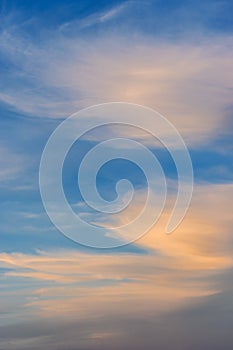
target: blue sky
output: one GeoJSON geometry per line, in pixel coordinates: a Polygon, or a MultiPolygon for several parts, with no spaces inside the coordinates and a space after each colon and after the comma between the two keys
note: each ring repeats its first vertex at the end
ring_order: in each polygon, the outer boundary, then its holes
{"type": "MultiPolygon", "coordinates": [[[[22,1],[0,1],[0,196],[0,283],[0,350],[40,349],[45,346],[51,350],[116,349],[151,349],[158,348],[191,350],[198,348],[209,350],[232,349],[233,340],[231,332],[232,318],[232,230],[233,126],[232,119],[233,1],[82,1],[22,1]],[[64,164],[63,175],[64,192],[75,210],[89,221],[94,221],[104,225],[107,234],[109,224],[125,222],[128,214],[109,218],[95,213],[82,203],[82,198],[76,184],[77,169],[85,153],[101,141],[117,135],[130,137],[146,146],[157,156],[164,170],[168,184],[168,199],[161,220],[146,236],[131,244],[119,248],[106,250],[87,248],[68,239],[53,226],[44,209],[39,191],[39,166],[42,153],[48,139],[57,126],[71,114],[91,105],[114,101],[129,102],[147,106],[158,111],[174,124],[186,142],[192,160],[194,173],[194,192],[190,208],[184,220],[172,236],[165,236],[164,229],[169,213],[174,203],[177,186],[177,171],[170,154],[150,136],[130,128],[101,128],[83,136],[71,149],[64,164]]],[[[123,176],[132,181],[135,189],[135,211],[139,210],[147,185],[145,177],[137,166],[122,159],[105,165],[98,174],[97,183],[100,194],[108,201],[116,197],[115,184],[123,176]]]]}

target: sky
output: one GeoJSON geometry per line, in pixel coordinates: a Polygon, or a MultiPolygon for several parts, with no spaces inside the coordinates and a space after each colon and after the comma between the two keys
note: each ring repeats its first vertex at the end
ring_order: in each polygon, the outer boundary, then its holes
{"type": "MultiPolygon", "coordinates": [[[[79,1],[63,0],[40,1],[0,0],[0,244],[0,350],[38,350],[45,347],[52,350],[139,350],[143,349],[190,350],[231,350],[233,346],[232,326],[233,322],[233,238],[232,231],[233,159],[233,100],[233,2],[229,0],[184,1],[178,0],[79,1]],[[71,115],[87,107],[110,102],[124,102],[152,108],[165,117],[176,127],[188,148],[193,167],[194,183],[191,203],[183,220],[170,236],[164,232],[177,196],[178,177],[176,165],[169,151],[150,134],[130,126],[106,126],[89,131],[73,144],[64,162],[62,177],[65,195],[74,212],[88,222],[101,226],[106,237],[111,237],[111,226],[118,227],[130,221],[142,210],[148,185],[146,176],[138,166],[120,157],[107,163],[99,170],[96,181],[99,194],[110,204],[116,197],[116,183],[123,178],[130,180],[134,188],[134,196],[131,205],[116,215],[96,212],[87,206],[77,185],[77,171],[85,154],[103,141],[118,137],[126,137],[142,144],[157,157],[165,174],[167,186],[167,195],[164,209],[157,223],[145,234],[135,240],[134,232],[127,232],[123,245],[106,249],[87,247],[68,238],[53,225],[43,205],[39,185],[39,172],[42,153],[49,138],[56,128],[71,115]]],[[[150,206],[148,215],[153,216],[156,206],[150,206]]],[[[137,149],[126,149],[133,156],[137,155],[137,149]]],[[[117,151],[125,149],[122,143],[117,151]]]]}

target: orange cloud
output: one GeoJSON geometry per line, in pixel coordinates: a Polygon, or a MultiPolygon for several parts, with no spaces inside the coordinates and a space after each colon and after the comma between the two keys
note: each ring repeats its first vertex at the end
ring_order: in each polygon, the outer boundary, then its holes
{"type": "Polygon", "coordinates": [[[5,273],[5,278],[17,277],[22,278],[27,278],[32,281],[41,281],[43,287],[34,286],[33,299],[29,298],[25,305],[26,309],[50,317],[60,314],[65,315],[73,315],[77,313],[84,318],[94,314],[126,312],[150,312],[163,313],[187,305],[191,300],[221,292],[225,285],[219,285],[215,279],[216,275],[225,271],[233,266],[232,252],[230,246],[232,241],[231,228],[231,201],[233,189],[233,185],[210,185],[196,187],[191,208],[179,228],[171,235],[164,234],[165,223],[168,215],[168,209],[164,214],[158,225],[136,243],[149,249],[150,253],[146,255],[88,254],[72,251],[50,252],[41,252],[37,255],[29,255],[17,253],[11,254],[0,254],[0,266],[13,269],[5,273]]]}

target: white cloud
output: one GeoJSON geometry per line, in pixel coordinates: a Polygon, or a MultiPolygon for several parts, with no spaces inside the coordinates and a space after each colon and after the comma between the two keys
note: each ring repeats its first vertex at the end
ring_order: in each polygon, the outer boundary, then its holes
{"type": "Polygon", "coordinates": [[[108,22],[114,19],[119,15],[130,5],[131,1],[127,1],[123,3],[115,6],[105,11],[101,11],[96,13],[94,13],[83,18],[67,22],[61,25],[59,29],[62,32],[66,32],[71,30],[71,31],[75,29],[76,31],[82,29],[94,26],[95,25],[108,22]]]}

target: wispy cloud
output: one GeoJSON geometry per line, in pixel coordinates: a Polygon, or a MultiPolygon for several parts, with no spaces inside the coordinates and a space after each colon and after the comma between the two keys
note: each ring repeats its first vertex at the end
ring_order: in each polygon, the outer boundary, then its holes
{"type": "Polygon", "coordinates": [[[21,154],[18,154],[11,151],[7,148],[3,146],[0,146],[0,180],[2,183],[8,182],[20,177],[25,171],[25,163],[27,163],[26,157],[21,154]]]}
{"type": "MultiPolygon", "coordinates": [[[[232,36],[202,37],[198,44],[185,37],[175,43],[138,35],[132,38],[130,35],[110,32],[106,34],[101,34],[99,38],[91,34],[87,37],[78,35],[67,37],[58,32],[47,32],[46,36],[38,43],[25,36],[18,28],[14,29],[9,27],[1,31],[1,52],[12,64],[13,76],[6,75],[5,84],[2,88],[1,100],[14,108],[33,115],[56,116],[65,117],[81,108],[99,103],[113,101],[122,101],[138,103],[154,108],[171,120],[182,133],[188,144],[198,144],[212,136],[220,129],[224,129],[224,122],[227,107],[231,105],[232,73],[231,65],[233,54],[231,47],[232,36]],[[17,85],[12,83],[17,79],[17,85]]],[[[119,8],[114,9],[113,14],[126,5],[122,4],[119,8]]]]}
{"type": "Polygon", "coordinates": [[[62,32],[66,32],[71,30],[75,30],[77,31],[81,29],[85,29],[99,24],[108,22],[114,19],[124,11],[128,6],[132,4],[132,1],[125,1],[125,2],[110,8],[104,11],[99,11],[95,13],[93,13],[83,18],[78,19],[68,22],[62,24],[58,29],[62,32]]]}

